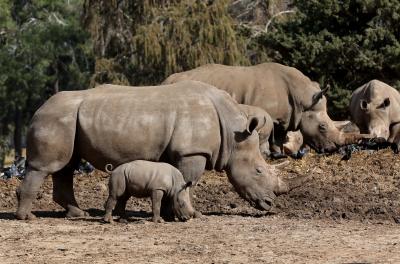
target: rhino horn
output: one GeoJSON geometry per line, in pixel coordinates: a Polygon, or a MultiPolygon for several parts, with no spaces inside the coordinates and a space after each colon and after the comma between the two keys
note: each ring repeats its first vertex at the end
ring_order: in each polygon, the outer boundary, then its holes
{"type": "Polygon", "coordinates": [[[294,178],[288,179],[284,182],[282,183],[287,185],[285,186],[283,185],[281,190],[286,192],[279,193],[282,194],[287,193],[292,190],[298,188],[302,186],[308,181],[311,179],[311,175],[301,175],[294,178]]]}
{"type": "Polygon", "coordinates": [[[291,162],[287,160],[280,163],[272,165],[275,166],[273,167],[278,169],[283,168],[285,167],[291,162]]]}
{"type": "Polygon", "coordinates": [[[351,133],[341,133],[339,143],[341,145],[354,144],[359,142],[360,140],[365,139],[370,139],[374,138],[374,136],[370,134],[351,133]]]}
{"type": "Polygon", "coordinates": [[[275,191],[273,192],[277,195],[285,194],[289,192],[290,190],[289,185],[279,177],[278,178],[278,185],[275,191]]]}

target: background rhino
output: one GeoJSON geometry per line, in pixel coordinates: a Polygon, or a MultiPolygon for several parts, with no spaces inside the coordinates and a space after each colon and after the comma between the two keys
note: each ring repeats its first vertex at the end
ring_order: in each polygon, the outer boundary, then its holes
{"type": "Polygon", "coordinates": [[[303,137],[300,131],[289,131],[287,134],[286,139],[283,145],[283,153],[285,153],[287,155],[296,155],[303,145],[303,137]]]}
{"type": "Polygon", "coordinates": [[[196,80],[208,83],[228,92],[238,103],[256,106],[261,108],[268,112],[273,119],[278,121],[279,125],[274,127],[275,136],[280,138],[280,142],[284,141],[287,131],[292,131],[300,129],[306,143],[319,152],[332,151],[336,150],[338,145],[340,145],[353,142],[362,136],[355,134],[349,134],[341,133],[335,126],[327,114],[326,99],[318,84],[312,81],[295,68],[290,67],[275,63],[265,63],[247,67],[235,66],[228,66],[216,64],[205,65],[189,71],[174,74],[168,77],[164,82],[165,84],[177,82],[183,80],[196,80]]]}
{"type": "MultiPolygon", "coordinates": [[[[304,144],[303,143],[303,137],[300,131],[289,131],[287,134],[285,142],[283,144],[283,152],[287,155],[293,155],[297,154],[304,144]]],[[[341,132],[346,133],[360,133],[360,130],[358,128],[355,124],[348,120],[343,120],[345,121],[333,121],[333,123],[337,129],[341,132]]]]}
{"type": "Polygon", "coordinates": [[[398,143],[400,140],[400,96],[398,91],[385,83],[378,80],[373,80],[358,88],[352,93],[350,105],[350,111],[352,120],[359,128],[362,133],[369,133],[376,137],[384,138],[386,141],[398,143]]]}
{"type": "Polygon", "coordinates": [[[259,135],[260,152],[264,157],[268,157],[271,153],[270,148],[274,143],[274,133],[273,131],[274,127],[274,123],[270,115],[264,110],[258,107],[241,104],[239,104],[240,109],[245,113],[248,118],[252,116],[260,117],[258,118],[263,121],[256,129],[259,135]]]}
{"type": "Polygon", "coordinates": [[[259,151],[259,138],[255,129],[261,121],[256,117],[247,118],[240,110],[237,103],[225,92],[200,82],[187,81],[163,87],[136,87],[132,90],[128,87],[106,85],[84,91],[60,92],[49,99],[33,116],[27,137],[27,173],[17,192],[19,202],[16,218],[23,219],[34,217],[31,213],[32,202],[44,179],[49,174],[53,174],[53,199],[68,211],[67,216],[80,216],[85,214],[78,206],[73,193],[73,172],[79,160],[83,158],[102,170],[109,163],[115,166],[137,159],[168,162],[178,168],[182,173],[186,181],[197,181],[205,169],[226,170],[230,181],[240,195],[257,208],[269,210],[276,195],[288,191],[288,186],[276,175],[275,168],[266,164],[259,151]]]}

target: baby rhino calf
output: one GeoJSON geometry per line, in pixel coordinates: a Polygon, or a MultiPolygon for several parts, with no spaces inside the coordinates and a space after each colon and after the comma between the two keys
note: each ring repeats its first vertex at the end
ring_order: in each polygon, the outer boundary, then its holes
{"type": "MultiPolygon", "coordinates": [[[[191,203],[189,193],[189,188],[192,184],[191,182],[185,183],[183,176],[178,169],[166,163],[159,163],[141,160],[137,160],[119,166],[111,172],[109,182],[109,196],[105,206],[106,213],[103,221],[113,223],[112,212],[118,200],[123,201],[123,205],[132,196],[140,198],[145,197],[151,197],[152,201],[153,221],[159,223],[164,221],[160,216],[161,199],[165,195],[172,200],[172,208],[175,215],[182,221],[189,220],[194,214],[194,210],[191,203]]],[[[106,166],[106,171],[110,172],[108,168],[110,164],[106,166]]],[[[123,208],[122,216],[125,214],[125,208],[123,208]]]]}

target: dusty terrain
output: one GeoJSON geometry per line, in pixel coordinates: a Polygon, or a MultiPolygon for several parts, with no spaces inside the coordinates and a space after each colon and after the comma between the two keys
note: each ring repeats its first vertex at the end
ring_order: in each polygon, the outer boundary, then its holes
{"type": "Polygon", "coordinates": [[[107,194],[107,175],[99,172],[75,175],[75,189],[80,206],[90,213],[90,217],[79,219],[65,219],[61,208],[51,201],[52,184],[49,177],[42,188],[34,207],[39,219],[32,221],[17,221],[12,218],[16,205],[15,190],[19,183],[19,179],[0,180],[0,263],[129,263],[303,263],[400,263],[400,158],[389,150],[383,150],[376,152],[364,151],[355,153],[349,161],[341,161],[341,155],[323,156],[310,154],[301,160],[293,160],[281,173],[285,179],[299,175],[310,175],[311,179],[302,186],[277,199],[273,213],[265,213],[253,209],[234,192],[223,173],[207,172],[196,188],[195,207],[205,214],[204,218],[183,223],[171,222],[163,224],[150,223],[150,202],[146,199],[131,199],[128,207],[130,218],[128,223],[102,224],[100,219],[107,194]]]}

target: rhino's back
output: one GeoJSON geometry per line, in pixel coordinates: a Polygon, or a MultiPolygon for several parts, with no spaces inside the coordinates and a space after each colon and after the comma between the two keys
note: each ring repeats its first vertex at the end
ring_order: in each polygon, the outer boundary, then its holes
{"type": "Polygon", "coordinates": [[[292,109],[289,97],[295,98],[300,106],[306,100],[311,102],[312,94],[319,90],[314,87],[310,79],[294,68],[275,63],[265,63],[253,66],[229,66],[217,64],[208,64],[189,71],[173,74],[165,80],[165,83],[172,83],[188,79],[201,81],[215,86],[228,92],[238,103],[257,106],[267,111],[274,120],[283,120],[283,122],[288,123],[290,119],[292,109]]]}
{"type": "Polygon", "coordinates": [[[176,168],[169,164],[161,162],[154,162],[143,160],[135,160],[118,166],[112,173],[111,177],[124,177],[127,184],[126,188],[129,194],[133,194],[136,196],[140,196],[145,197],[150,195],[152,190],[160,189],[168,192],[173,188],[175,184],[184,185],[184,180],[182,174],[176,168]]]}
{"type": "Polygon", "coordinates": [[[81,155],[99,167],[107,163],[121,163],[137,159],[150,160],[156,161],[166,157],[174,159],[174,155],[185,155],[185,153],[200,153],[212,157],[218,149],[220,142],[220,136],[218,115],[212,102],[205,94],[206,85],[196,82],[186,82],[165,87],[137,87],[125,93],[115,92],[105,96],[100,93],[95,94],[81,103],[78,116],[78,132],[77,136],[79,143],[81,155]],[[192,87],[200,84],[202,87],[192,87]]]}

